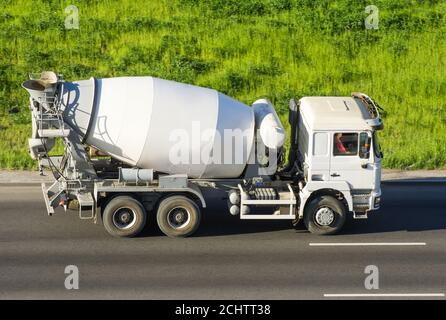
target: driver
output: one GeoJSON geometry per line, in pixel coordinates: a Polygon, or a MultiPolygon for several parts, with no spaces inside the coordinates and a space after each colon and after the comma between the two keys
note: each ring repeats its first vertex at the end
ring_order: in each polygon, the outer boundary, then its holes
{"type": "Polygon", "coordinates": [[[335,136],[335,145],[337,153],[338,154],[348,154],[348,152],[343,143],[341,139],[342,135],[342,133],[336,133],[335,136]]]}

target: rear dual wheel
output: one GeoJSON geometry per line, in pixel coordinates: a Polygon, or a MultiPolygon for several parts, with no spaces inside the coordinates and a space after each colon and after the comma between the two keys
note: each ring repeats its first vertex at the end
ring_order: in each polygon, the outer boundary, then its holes
{"type": "MultiPolygon", "coordinates": [[[[163,233],[170,237],[186,237],[191,235],[198,229],[201,219],[201,215],[200,210],[196,203],[186,196],[170,196],[161,200],[158,207],[157,214],[157,222],[159,227],[163,233]]],[[[111,200],[105,207],[102,217],[104,226],[108,233],[117,237],[135,237],[144,229],[147,218],[147,214],[145,209],[139,201],[132,197],[128,196],[117,196],[111,200]]]]}
{"type": "Polygon", "coordinates": [[[102,218],[104,226],[108,233],[117,237],[133,237],[138,235],[145,227],[147,215],[146,211],[140,202],[134,198],[129,196],[117,196],[111,200],[106,206],[103,212],[102,218]]]}
{"type": "Polygon", "coordinates": [[[198,229],[201,219],[201,215],[200,210],[196,203],[190,199],[184,196],[170,196],[160,201],[157,212],[157,222],[159,227],[163,233],[170,237],[186,237],[191,235],[198,229]]]}

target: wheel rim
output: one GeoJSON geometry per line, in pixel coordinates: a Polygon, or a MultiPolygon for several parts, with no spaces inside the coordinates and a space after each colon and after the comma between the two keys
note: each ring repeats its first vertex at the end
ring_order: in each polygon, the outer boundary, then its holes
{"type": "Polygon", "coordinates": [[[134,210],[130,208],[126,207],[121,207],[114,211],[112,218],[114,226],[120,230],[124,230],[132,228],[136,223],[136,214],[134,210]]]}
{"type": "Polygon", "coordinates": [[[169,211],[167,215],[167,219],[169,226],[175,229],[179,229],[183,228],[189,224],[191,217],[190,213],[186,208],[182,207],[175,207],[169,211]]]}
{"type": "Polygon", "coordinates": [[[334,211],[330,208],[326,207],[323,207],[318,209],[315,215],[315,220],[318,225],[323,226],[327,226],[331,225],[334,221],[335,219],[335,215],[334,211]]]}

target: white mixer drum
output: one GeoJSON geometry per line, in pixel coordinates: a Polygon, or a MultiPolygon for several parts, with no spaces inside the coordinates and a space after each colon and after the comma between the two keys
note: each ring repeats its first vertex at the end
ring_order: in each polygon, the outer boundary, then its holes
{"type": "Polygon", "coordinates": [[[192,178],[238,178],[244,170],[254,143],[254,115],[251,108],[214,90],[151,77],[122,77],[80,81],[66,84],[64,98],[66,106],[65,113],[66,122],[75,130],[84,136],[84,142],[128,164],[170,174],[185,173],[192,178]]]}

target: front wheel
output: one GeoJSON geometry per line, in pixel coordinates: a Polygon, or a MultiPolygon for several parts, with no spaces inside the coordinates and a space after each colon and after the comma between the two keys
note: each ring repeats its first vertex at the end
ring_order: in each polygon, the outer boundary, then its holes
{"type": "Polygon", "coordinates": [[[304,217],[304,221],[307,228],[311,233],[321,235],[328,235],[338,233],[342,228],[346,220],[347,211],[343,203],[337,199],[331,196],[321,196],[312,200],[305,209],[304,217]]]}

